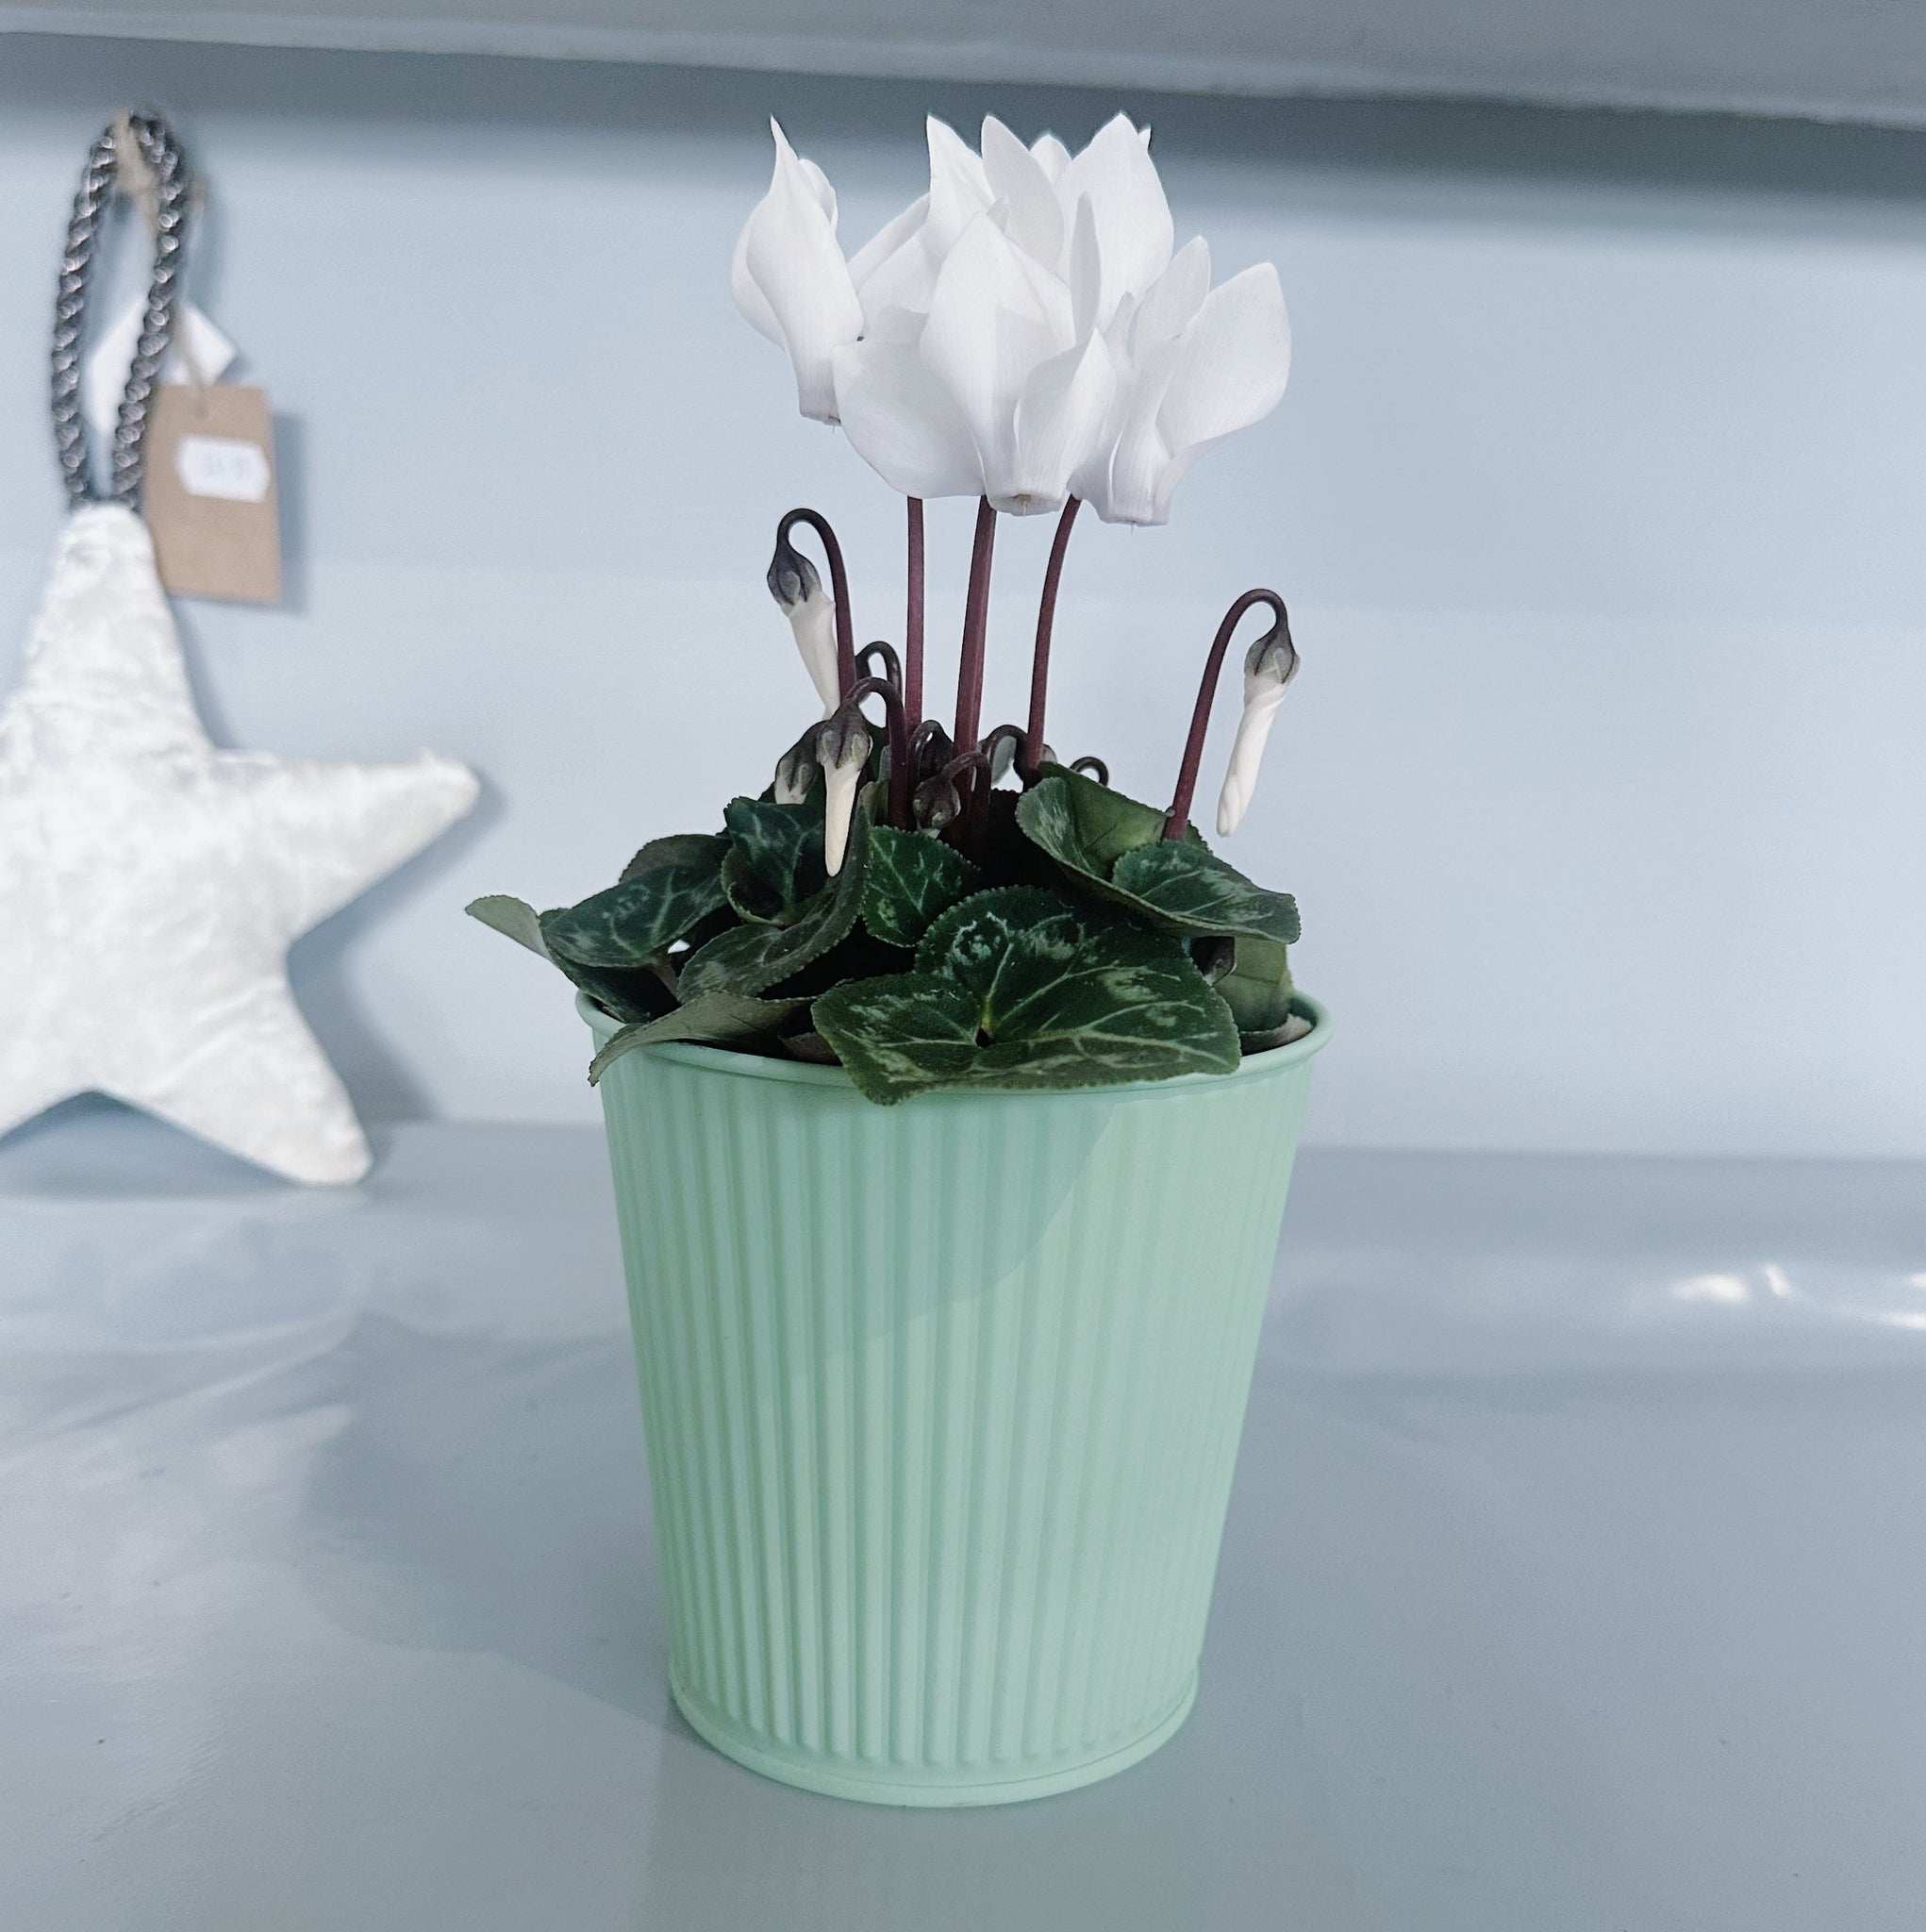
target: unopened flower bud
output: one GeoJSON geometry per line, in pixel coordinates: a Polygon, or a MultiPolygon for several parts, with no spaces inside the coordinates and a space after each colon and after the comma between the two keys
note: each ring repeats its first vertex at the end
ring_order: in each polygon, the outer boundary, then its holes
{"type": "Polygon", "coordinates": [[[772,791],[774,802],[786,806],[803,804],[813,787],[818,767],[818,744],[822,729],[821,723],[811,725],[790,748],[783,754],[776,766],[772,791]]]}
{"type": "Polygon", "coordinates": [[[1299,657],[1282,616],[1277,625],[1251,646],[1244,666],[1244,705],[1218,807],[1217,826],[1220,836],[1230,836],[1240,824],[1252,799],[1264,749],[1284,691],[1299,668],[1299,657]]]}
{"type": "Polygon", "coordinates": [[[940,831],[954,822],[961,813],[961,799],[957,788],[950,778],[939,773],[927,778],[916,788],[913,799],[913,815],[917,824],[928,829],[940,831]]]}
{"type": "Polygon", "coordinates": [[[820,728],[818,758],[825,779],[824,858],[828,875],[838,876],[844,863],[858,787],[872,748],[872,739],[859,709],[853,706],[832,715],[820,728]]]}
{"type": "Polygon", "coordinates": [[[789,620],[800,655],[828,715],[840,700],[838,673],[835,605],[812,562],[785,538],[780,536],[765,578],[772,594],[789,620]]]}

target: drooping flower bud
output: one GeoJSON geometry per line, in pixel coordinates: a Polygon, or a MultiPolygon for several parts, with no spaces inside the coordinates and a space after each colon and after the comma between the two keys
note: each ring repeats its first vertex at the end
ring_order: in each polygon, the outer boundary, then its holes
{"type": "Polygon", "coordinates": [[[802,659],[823,705],[825,717],[834,710],[839,699],[835,605],[811,560],[780,535],[765,579],[772,596],[789,618],[802,659]]]}
{"type": "Polygon", "coordinates": [[[820,722],[811,725],[792,746],[783,754],[776,766],[772,790],[773,802],[789,807],[804,803],[813,787],[818,767],[818,747],[823,726],[820,722]]]}
{"type": "Polygon", "coordinates": [[[1282,615],[1274,627],[1254,641],[1246,657],[1244,670],[1244,705],[1219,803],[1216,825],[1220,836],[1230,836],[1240,823],[1252,799],[1263,753],[1284,691],[1297,671],[1300,659],[1282,615]]]}
{"type": "Polygon", "coordinates": [[[846,854],[856,796],[862,774],[872,749],[872,739],[859,709],[853,705],[828,718],[820,728],[818,758],[825,779],[824,854],[826,871],[832,878],[840,873],[846,854]]]}
{"type": "Polygon", "coordinates": [[[961,814],[962,803],[956,785],[948,777],[938,773],[925,779],[915,789],[913,811],[916,824],[926,829],[941,832],[961,814]]]}

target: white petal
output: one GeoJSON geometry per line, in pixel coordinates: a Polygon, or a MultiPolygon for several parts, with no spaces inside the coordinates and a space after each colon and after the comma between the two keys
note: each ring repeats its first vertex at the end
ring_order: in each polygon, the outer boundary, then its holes
{"type": "Polygon", "coordinates": [[[992,195],[1004,210],[1004,229],[1013,242],[1034,259],[1054,271],[1059,268],[1065,242],[1065,219],[1048,175],[1035,157],[1006,126],[993,117],[986,117],[982,129],[982,163],[992,195]]]}
{"type": "Polygon", "coordinates": [[[1071,475],[1092,454],[1106,424],[1117,384],[1106,344],[1101,336],[1095,336],[1038,368],[1026,385],[1016,416],[1016,466],[1011,477],[989,479],[988,493],[994,508],[1017,514],[1034,514],[1060,509],[1068,494],[1071,475]]]}
{"type": "Polygon", "coordinates": [[[1254,795],[1259,766],[1271,725],[1284,695],[1284,684],[1266,678],[1247,685],[1247,692],[1218,807],[1217,828],[1220,836],[1229,836],[1238,827],[1254,795]]]}
{"type": "Polygon", "coordinates": [[[1088,195],[1077,201],[1068,255],[1069,282],[1071,295],[1073,338],[1083,341],[1097,327],[1102,296],[1102,266],[1093,208],[1088,195]]]}
{"type": "Polygon", "coordinates": [[[1266,416],[1284,396],[1291,354],[1288,323],[1274,265],[1265,263],[1250,269],[1211,291],[1184,338],[1161,410],[1162,428],[1173,449],[1199,451],[1266,416]]]}
{"type": "Polygon", "coordinates": [[[1104,307],[1101,320],[1105,321],[1125,291],[1141,295],[1162,273],[1171,258],[1174,228],[1157,173],[1137,128],[1120,113],[1068,165],[1054,185],[1065,208],[1073,208],[1078,198],[1088,193],[1093,204],[1104,269],[1104,307]]]}
{"type": "Polygon", "coordinates": [[[839,699],[834,600],[821,585],[788,612],[800,656],[823,705],[825,717],[835,710],[839,699]]]}
{"type": "Polygon", "coordinates": [[[1101,519],[1109,523],[1154,524],[1167,521],[1167,508],[1159,510],[1159,488],[1172,455],[1159,425],[1160,408],[1177,355],[1176,344],[1158,344],[1134,365],[1121,386],[1120,402],[1104,459],[1086,465],[1071,482],[1076,493],[1089,502],[1101,519]]]}
{"type": "Polygon", "coordinates": [[[824,852],[826,871],[831,877],[839,874],[845,858],[858,783],[863,774],[860,761],[841,765],[825,762],[823,766],[825,785],[824,852]]]}
{"type": "Polygon", "coordinates": [[[1054,134],[1046,133],[1032,144],[1031,152],[1049,179],[1054,182],[1058,179],[1071,158],[1070,149],[1054,134]]]}
{"type": "Polygon", "coordinates": [[[862,327],[862,311],[835,236],[834,198],[821,174],[801,161],[772,122],[777,152],[771,192],[751,214],[739,245],[739,275],[732,274],[739,306],[755,326],[762,327],[765,308],[790,358],[797,379],[799,407],[805,415],[833,422],[835,402],[830,362],[836,348],[855,339],[862,327]],[[760,294],[760,306],[744,295],[745,284],[760,294]]]}
{"type": "Polygon", "coordinates": [[[931,116],[926,126],[930,161],[929,207],[926,222],[929,244],[939,263],[975,217],[987,211],[993,200],[980,159],[946,124],[931,116]]]}
{"type": "Polygon", "coordinates": [[[1134,353],[1144,353],[1152,343],[1175,341],[1199,313],[1210,291],[1210,264],[1208,247],[1202,237],[1196,237],[1180,249],[1132,313],[1130,339],[1134,353]]]}
{"type": "Polygon", "coordinates": [[[911,204],[889,222],[850,259],[850,273],[853,283],[860,295],[868,283],[881,267],[920,233],[927,214],[929,197],[925,195],[911,204]]]}
{"type": "Polygon", "coordinates": [[[868,340],[838,353],[835,363],[838,404],[844,433],[855,449],[890,486],[905,494],[921,497],[980,494],[983,477],[969,429],[946,391],[923,362],[914,343],[868,340]]]}
{"type": "Polygon", "coordinates": [[[1035,368],[1071,344],[1071,298],[1063,284],[1033,263],[986,214],[974,220],[944,261],[920,343],[921,358],[948,389],[967,424],[987,478],[1008,475],[1014,463],[1015,407],[1035,368]]]}
{"type": "Polygon", "coordinates": [[[730,277],[731,293],[740,312],[755,330],[779,347],[786,346],[782,327],[772,308],[750,272],[748,258],[750,236],[764,205],[759,203],[739,234],[732,256],[730,277]]]}

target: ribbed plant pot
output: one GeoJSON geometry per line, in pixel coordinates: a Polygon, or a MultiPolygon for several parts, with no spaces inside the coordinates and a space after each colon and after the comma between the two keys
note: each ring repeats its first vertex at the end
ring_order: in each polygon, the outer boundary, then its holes
{"type": "MultiPolygon", "coordinates": [[[[675,1703],[702,1737],[752,1770],[817,1791],[897,1806],[971,1806],[1031,1798],[1097,1781],[1139,1760],[1177,1730],[1191,1708],[1223,1520],[1313,1054],[1329,1034],[1324,1013],[1304,1001],[1313,1032],[1224,1074],[1064,1093],[932,1093],[888,1108],[863,1101],[840,1070],[679,1043],[645,1048],[616,1062],[601,1082],[634,1325],[675,1703]]],[[[583,1002],[599,1043],[615,1024],[583,1002]]]]}

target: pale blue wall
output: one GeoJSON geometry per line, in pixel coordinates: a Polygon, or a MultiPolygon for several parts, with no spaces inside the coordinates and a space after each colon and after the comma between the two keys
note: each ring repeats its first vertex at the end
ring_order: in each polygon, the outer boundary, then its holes
{"type": "MultiPolygon", "coordinates": [[[[1203,644],[1233,592],[1270,580],[1290,597],[1306,661],[1252,820],[1228,855],[1303,903],[1300,978],[1338,1010],[1312,1131],[1325,1141],[1926,1155],[1926,140],[1756,124],[1434,108],[1144,101],[1180,226],[1209,235],[1221,271],[1274,257],[1297,325],[1298,370],[1280,413],[1195,473],[1168,532],[1084,531],[1072,552],[1061,629],[1057,746],[1108,753],[1120,783],[1154,797],[1168,790],[1203,644]]],[[[293,603],[279,614],[190,606],[185,618],[211,719],[234,743],[348,758],[434,746],[474,761],[491,784],[478,822],[302,948],[301,994],[371,1114],[583,1118],[585,1045],[557,984],[457,913],[484,889],[559,902],[605,882],[643,835],[706,823],[807,720],[807,690],[759,581],[777,513],[812,499],[837,518],[854,557],[866,634],[898,626],[896,503],[833,435],[794,419],[782,359],[735,318],[724,285],[730,240],[766,176],[770,109],[838,180],[855,239],[915,191],[922,106],[1086,137],[1111,98],[514,64],[0,40],[0,677],[9,679],[59,509],[42,420],[44,332],[63,208],[88,137],[115,102],[150,97],[175,108],[215,187],[195,289],[284,411],[293,603]]],[[[1015,710],[1045,525],[1004,543],[992,711],[1015,710]]],[[[934,516],[935,635],[953,628],[967,508],[934,516]]]]}

